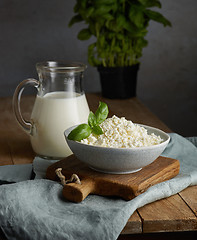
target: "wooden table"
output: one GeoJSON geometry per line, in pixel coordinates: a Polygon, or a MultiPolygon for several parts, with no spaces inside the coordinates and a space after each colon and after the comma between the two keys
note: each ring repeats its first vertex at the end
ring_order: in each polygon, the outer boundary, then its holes
{"type": "MultiPolygon", "coordinates": [[[[133,234],[146,233],[166,232],[193,231],[196,235],[197,225],[197,186],[192,186],[177,194],[168,198],[149,204],[137,210],[130,218],[119,239],[130,239],[124,234],[132,234],[132,239],[141,239],[139,237],[135,238],[133,234]]],[[[30,145],[29,138],[21,129],[18,125],[13,115],[11,104],[12,100],[9,96],[8,98],[0,98],[0,165],[18,164],[31,163],[35,155],[30,145]]],[[[162,129],[163,131],[170,132],[171,130],[151,112],[136,98],[124,100],[118,100],[104,99],[98,94],[86,94],[91,111],[95,111],[98,106],[98,101],[103,101],[108,104],[110,112],[109,117],[115,114],[118,116],[124,116],[134,122],[148,125],[162,129]]],[[[34,100],[34,96],[24,96],[22,103],[22,108],[23,116],[27,119],[29,119],[34,100]]],[[[144,237],[147,234],[143,234],[144,237]]]]}

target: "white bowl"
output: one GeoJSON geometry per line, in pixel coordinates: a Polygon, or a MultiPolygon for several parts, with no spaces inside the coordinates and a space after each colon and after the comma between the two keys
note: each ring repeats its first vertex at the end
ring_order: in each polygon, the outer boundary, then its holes
{"type": "Polygon", "coordinates": [[[161,130],[149,126],[138,124],[148,130],[148,134],[153,133],[158,136],[158,135],[164,140],[161,144],[146,147],[130,148],[110,148],[90,145],[67,139],[68,134],[77,126],[74,126],[64,131],[64,133],[67,143],[71,150],[79,160],[86,164],[91,168],[97,171],[114,174],[124,174],[136,172],[140,170],[151,163],[157,158],[159,157],[166,147],[170,139],[170,136],[161,130]]]}

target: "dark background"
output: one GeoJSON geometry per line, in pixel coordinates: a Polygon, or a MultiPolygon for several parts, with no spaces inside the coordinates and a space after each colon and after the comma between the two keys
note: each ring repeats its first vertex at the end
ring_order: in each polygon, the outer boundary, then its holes
{"type": "MultiPolygon", "coordinates": [[[[160,11],[171,21],[173,26],[165,28],[158,23],[150,22],[149,31],[147,38],[149,45],[144,49],[138,79],[137,95],[142,102],[174,131],[185,136],[197,136],[197,73],[197,23],[196,18],[197,0],[161,0],[162,8],[160,11]]],[[[35,63],[40,61],[49,60],[81,61],[87,64],[87,47],[94,39],[85,42],[77,40],[77,36],[78,30],[82,28],[84,24],[77,24],[70,28],[67,26],[69,21],[73,15],[74,0],[0,0],[0,96],[12,96],[15,88],[19,82],[26,78],[31,77],[37,78],[35,67],[35,63]]],[[[86,71],[84,84],[86,92],[100,92],[101,90],[97,69],[88,65],[88,69],[86,71]]]]}

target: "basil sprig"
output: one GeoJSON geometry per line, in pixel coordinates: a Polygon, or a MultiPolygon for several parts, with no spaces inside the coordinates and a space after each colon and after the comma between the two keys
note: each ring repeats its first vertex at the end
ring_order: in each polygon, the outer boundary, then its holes
{"type": "Polygon", "coordinates": [[[104,133],[99,125],[100,124],[107,118],[109,112],[107,104],[103,103],[104,102],[99,102],[99,106],[95,113],[95,114],[91,111],[90,111],[88,119],[88,124],[81,124],[79,125],[69,133],[68,138],[69,140],[80,141],[83,139],[87,138],[91,133],[93,133],[97,135],[100,135],[104,133]]]}

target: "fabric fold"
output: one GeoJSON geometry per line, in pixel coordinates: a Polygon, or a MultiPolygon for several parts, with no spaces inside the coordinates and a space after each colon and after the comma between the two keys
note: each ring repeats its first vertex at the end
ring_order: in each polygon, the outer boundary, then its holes
{"type": "Polygon", "coordinates": [[[64,199],[62,195],[62,187],[59,183],[44,179],[29,180],[7,185],[0,185],[1,196],[0,201],[0,226],[8,239],[9,240],[23,239],[30,240],[36,239],[43,240],[51,240],[56,239],[61,240],[65,239],[74,240],[92,239],[99,240],[113,240],[117,239],[128,220],[131,215],[136,209],[154,201],[171,196],[181,191],[191,185],[197,185],[197,149],[193,142],[191,142],[177,134],[171,134],[171,140],[168,146],[162,155],[178,159],[181,167],[179,175],[172,179],[158,184],[151,187],[145,192],[130,201],[125,201],[121,199],[91,195],[86,198],[82,203],[72,203],[64,199]]]}

